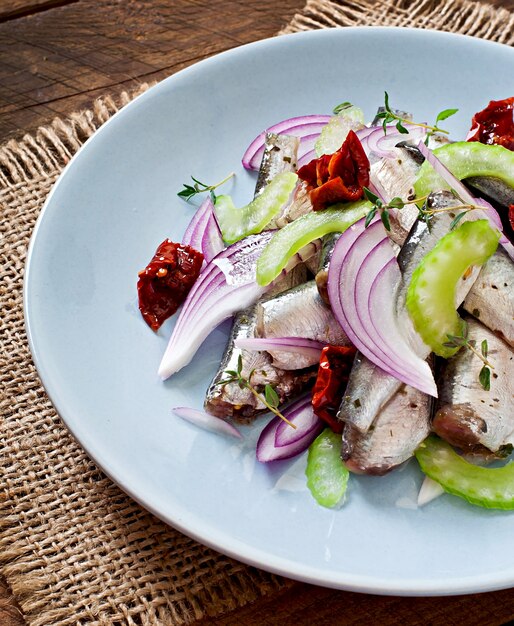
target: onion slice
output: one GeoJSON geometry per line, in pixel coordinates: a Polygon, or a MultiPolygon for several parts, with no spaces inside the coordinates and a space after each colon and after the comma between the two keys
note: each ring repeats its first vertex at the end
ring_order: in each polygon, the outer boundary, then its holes
{"type": "Polygon", "coordinates": [[[285,134],[300,137],[299,159],[303,152],[312,148],[302,148],[303,137],[309,137],[308,144],[313,145],[322,129],[328,122],[332,116],[328,115],[309,115],[291,118],[280,122],[268,128],[262,132],[254,139],[246,150],[242,159],[242,163],[245,169],[258,170],[264,153],[266,133],[285,134]]]}
{"type": "Polygon", "coordinates": [[[201,273],[187,297],[185,301],[158,370],[158,375],[164,380],[188,364],[201,344],[213,329],[236,312],[250,306],[268,289],[258,285],[255,281],[256,263],[262,251],[273,235],[273,230],[256,235],[252,235],[230,246],[214,257],[201,273]]]}
{"type": "Polygon", "coordinates": [[[300,337],[262,338],[254,337],[256,338],[240,338],[235,340],[235,347],[241,349],[253,351],[274,351],[291,352],[302,355],[319,359],[322,350],[325,344],[315,340],[300,337]]]}
{"type": "Polygon", "coordinates": [[[175,407],[172,410],[177,416],[189,422],[194,424],[207,431],[228,435],[242,439],[241,433],[231,424],[219,418],[209,414],[204,411],[188,407],[175,407]]]}
{"type": "Polygon", "coordinates": [[[297,426],[296,430],[290,427],[278,417],[273,418],[262,431],[257,443],[257,459],[262,463],[287,459],[297,455],[307,449],[324,427],[324,423],[313,412],[310,395],[300,399],[282,412],[284,416],[297,426]],[[286,434],[282,432],[282,424],[293,432],[286,434]]]}
{"type": "Polygon", "coordinates": [[[206,265],[212,260],[211,259],[224,249],[224,245],[221,233],[214,212],[214,206],[210,197],[207,197],[197,210],[191,220],[186,230],[182,239],[182,244],[187,245],[203,253],[206,265]]]}
{"type": "Polygon", "coordinates": [[[431,369],[426,362],[415,353],[399,327],[396,315],[396,297],[401,278],[400,270],[386,232],[381,222],[377,219],[366,229],[363,218],[341,235],[334,249],[329,268],[328,293],[334,315],[358,350],[383,371],[404,382],[430,395],[437,396],[437,390],[431,369]]]}
{"type": "Polygon", "coordinates": [[[443,487],[438,483],[426,475],[420,489],[417,499],[417,505],[421,507],[427,504],[440,496],[445,493],[443,487]]]}

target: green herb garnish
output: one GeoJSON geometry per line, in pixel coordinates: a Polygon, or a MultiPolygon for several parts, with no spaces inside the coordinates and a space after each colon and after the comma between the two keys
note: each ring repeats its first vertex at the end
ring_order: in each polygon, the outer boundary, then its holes
{"type": "Polygon", "coordinates": [[[488,345],[487,340],[482,340],[480,352],[476,349],[474,340],[468,340],[466,336],[458,336],[447,334],[448,341],[442,344],[446,347],[455,348],[463,348],[468,349],[480,359],[484,364],[479,373],[479,381],[484,390],[489,391],[490,387],[491,371],[494,367],[488,360],[488,345]]]}
{"type": "Polygon", "coordinates": [[[384,104],[384,110],[376,115],[377,119],[382,119],[382,126],[386,134],[388,124],[394,124],[399,133],[404,134],[409,134],[406,125],[409,125],[424,128],[428,131],[424,142],[427,144],[429,137],[436,133],[450,134],[448,131],[439,127],[438,123],[450,117],[458,112],[458,109],[446,109],[440,112],[437,116],[434,125],[429,125],[422,123],[409,120],[400,116],[391,109],[389,102],[389,95],[385,91],[384,104]]]}
{"type": "Polygon", "coordinates": [[[273,413],[296,430],[297,426],[288,420],[278,409],[280,401],[276,390],[269,384],[264,385],[264,394],[260,393],[252,384],[251,379],[256,370],[252,370],[247,378],[242,373],[243,363],[241,354],[238,358],[237,370],[225,370],[224,373],[229,377],[216,383],[218,385],[226,385],[232,383],[238,384],[241,389],[246,388],[273,413]]]}
{"type": "Polygon", "coordinates": [[[233,172],[221,181],[213,185],[208,185],[191,176],[191,178],[195,185],[183,184],[184,189],[181,190],[177,195],[187,201],[199,194],[209,192],[214,204],[216,200],[216,195],[214,194],[214,190],[222,185],[236,174],[233,172]]]}

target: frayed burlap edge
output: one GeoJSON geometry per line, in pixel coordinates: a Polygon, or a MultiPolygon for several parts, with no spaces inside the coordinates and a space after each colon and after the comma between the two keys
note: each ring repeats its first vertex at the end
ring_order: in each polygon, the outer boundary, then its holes
{"type": "Polygon", "coordinates": [[[148,89],[149,85],[145,82],[131,92],[123,91],[116,99],[108,95],[97,99],[93,104],[92,108],[73,113],[67,119],[55,118],[49,125],[38,128],[34,134],[27,134],[19,140],[13,139],[0,147],[0,189],[28,182],[41,177],[47,177],[56,172],[60,172],[82,145],[105,122],[130,101],[148,89]]]}
{"type": "Polygon", "coordinates": [[[116,98],[108,96],[96,100],[91,109],[72,114],[68,120],[56,119],[34,133],[0,146],[0,347],[0,461],[1,481],[0,504],[0,572],[7,580],[28,624],[35,626],[88,624],[149,626],[183,624],[236,609],[288,584],[285,580],[219,554],[165,525],[124,494],[95,466],[66,430],[43,390],[30,356],[25,334],[22,301],[23,272],[30,235],[42,205],[62,169],[96,130],[123,106],[149,87],[143,84],[132,93],[125,92],[116,98]]]}
{"type": "Polygon", "coordinates": [[[327,0],[309,0],[301,13],[295,15],[291,21],[280,33],[284,34],[315,29],[348,26],[395,26],[434,29],[464,34],[510,45],[514,45],[514,14],[506,9],[467,0],[383,0],[378,2],[371,0],[349,0],[342,2],[327,0]]]}

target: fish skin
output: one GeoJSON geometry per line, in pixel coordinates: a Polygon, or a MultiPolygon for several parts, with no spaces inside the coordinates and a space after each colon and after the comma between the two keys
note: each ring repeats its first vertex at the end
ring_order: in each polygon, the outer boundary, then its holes
{"type": "Polygon", "coordinates": [[[514,443],[514,349],[474,318],[466,318],[468,326],[468,339],[473,340],[478,348],[485,339],[488,344],[488,358],[494,367],[491,374],[491,388],[487,392],[479,382],[479,373],[483,365],[482,361],[469,350],[462,349],[444,364],[439,381],[440,396],[438,400],[437,411],[433,421],[433,429],[441,437],[461,449],[472,451],[476,448],[485,448],[493,453],[500,452],[504,446],[514,443]]]}
{"type": "Polygon", "coordinates": [[[501,247],[496,252],[482,268],[476,280],[464,301],[463,306],[466,311],[478,319],[491,330],[503,338],[510,346],[514,348],[514,263],[501,247]]]}
{"type": "Polygon", "coordinates": [[[402,384],[398,390],[385,404],[369,430],[364,434],[351,424],[345,424],[342,437],[342,458],[349,470],[355,473],[374,475],[382,475],[390,471],[413,456],[414,452],[431,431],[432,398],[412,387],[402,384]]]}
{"type": "Polygon", "coordinates": [[[316,284],[320,295],[323,301],[328,305],[330,305],[328,294],[328,272],[332,253],[341,233],[330,233],[322,237],[322,244],[317,271],[315,277],[316,284]]]}
{"type": "Polygon", "coordinates": [[[463,182],[481,195],[494,202],[496,202],[502,206],[507,207],[514,203],[514,189],[509,186],[500,179],[492,177],[480,177],[470,177],[464,180],[463,182]]]}
{"type": "Polygon", "coordinates": [[[229,341],[218,370],[207,392],[204,407],[207,412],[223,419],[232,419],[240,423],[248,423],[252,421],[260,414],[268,411],[265,405],[251,392],[246,388],[241,388],[235,382],[224,385],[218,384],[223,380],[228,378],[226,370],[237,370],[239,357],[242,359],[242,375],[247,378],[255,370],[250,382],[261,392],[267,383],[272,385],[277,393],[281,404],[304,391],[306,386],[315,376],[315,372],[308,372],[294,373],[282,371],[272,365],[270,356],[265,351],[255,351],[241,350],[234,347],[235,339],[254,336],[256,314],[255,306],[245,311],[239,312],[235,317],[229,341]]]}
{"type": "MultiPolygon", "coordinates": [[[[389,202],[395,196],[406,200],[414,195],[414,185],[420,166],[409,150],[404,147],[396,147],[391,150],[393,157],[383,158],[372,165],[370,174],[372,181],[378,181],[380,187],[385,194],[384,201],[389,202]]],[[[395,243],[402,245],[418,216],[418,210],[415,204],[406,204],[402,210],[390,208],[389,213],[391,229],[388,234],[395,243]]]]}
{"type": "Polygon", "coordinates": [[[362,433],[366,433],[383,407],[402,385],[400,381],[385,372],[358,351],[354,361],[347,386],[337,416],[339,420],[351,425],[362,433]]]}
{"type": "Polygon", "coordinates": [[[265,148],[259,171],[258,177],[256,185],[255,195],[259,195],[275,176],[283,172],[296,172],[297,166],[297,153],[300,143],[300,139],[289,135],[279,135],[272,133],[266,133],[265,148]]]}
{"type": "MultiPolygon", "coordinates": [[[[333,345],[350,345],[348,338],[334,316],[331,310],[322,300],[318,292],[315,281],[309,281],[273,297],[264,297],[257,305],[257,312],[256,335],[262,337],[304,337],[333,345]]],[[[281,369],[294,370],[303,369],[319,363],[316,358],[284,351],[272,351],[273,364],[281,369]]]]}

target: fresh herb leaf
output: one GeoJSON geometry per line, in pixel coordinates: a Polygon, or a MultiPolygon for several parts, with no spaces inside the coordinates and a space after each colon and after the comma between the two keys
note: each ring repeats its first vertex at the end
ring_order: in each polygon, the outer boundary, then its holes
{"type": "Polygon", "coordinates": [[[363,192],[367,200],[374,204],[381,202],[378,196],[372,192],[371,191],[370,189],[364,186],[363,188],[363,192]]]}
{"type": "Polygon", "coordinates": [[[208,191],[214,204],[216,200],[216,195],[214,194],[214,190],[226,182],[236,174],[232,173],[221,181],[213,185],[208,185],[191,176],[191,178],[195,185],[183,184],[183,189],[176,194],[187,201],[188,201],[198,194],[200,194],[208,191]]]}
{"type": "Polygon", "coordinates": [[[389,215],[389,210],[385,207],[381,212],[381,220],[386,230],[389,231],[391,230],[389,215]]]}
{"type": "Polygon", "coordinates": [[[436,126],[439,121],[442,121],[454,115],[458,112],[459,109],[445,109],[438,114],[436,118],[436,126]]]}
{"type": "Polygon", "coordinates": [[[270,384],[266,384],[264,391],[266,400],[269,405],[275,408],[279,406],[280,401],[279,400],[279,396],[275,390],[270,384]]]}
{"type": "Polygon", "coordinates": [[[481,344],[481,352],[485,359],[488,355],[488,344],[487,340],[483,340],[481,344]]]}
{"type": "Polygon", "coordinates": [[[241,353],[240,355],[239,353],[237,367],[237,371],[236,375],[239,376],[241,376],[242,372],[243,362],[241,353]]]}
{"type": "Polygon", "coordinates": [[[377,211],[377,207],[373,207],[368,213],[366,216],[365,223],[365,228],[367,228],[368,227],[375,216],[377,211]]]}
{"type": "Polygon", "coordinates": [[[459,223],[465,215],[466,215],[467,211],[463,211],[459,213],[455,216],[455,217],[451,222],[450,226],[450,230],[453,230],[459,223]]]}
{"type": "Polygon", "coordinates": [[[346,101],[334,107],[333,112],[334,116],[340,113],[344,110],[349,108],[353,106],[350,102],[346,101]]]}
{"type": "Polygon", "coordinates": [[[387,203],[390,208],[402,209],[405,205],[405,202],[399,197],[395,197],[387,203]]]}
{"type": "Polygon", "coordinates": [[[401,120],[398,120],[396,124],[396,127],[398,131],[402,134],[408,134],[409,132],[403,125],[401,120]]]}
{"type": "Polygon", "coordinates": [[[490,389],[491,372],[489,368],[485,364],[481,369],[479,375],[479,381],[484,390],[489,391],[490,389]]]}

